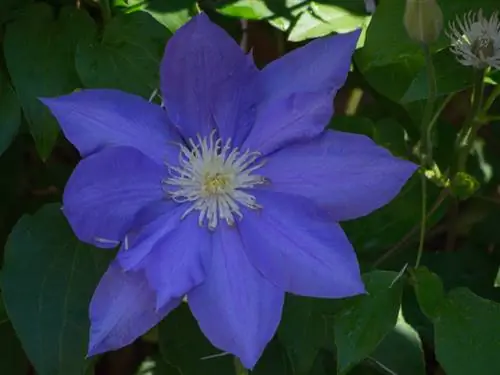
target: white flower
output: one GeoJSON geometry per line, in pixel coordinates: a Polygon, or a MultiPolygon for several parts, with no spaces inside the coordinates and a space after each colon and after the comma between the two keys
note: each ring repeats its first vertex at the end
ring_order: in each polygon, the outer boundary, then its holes
{"type": "Polygon", "coordinates": [[[498,12],[494,12],[489,19],[484,17],[481,9],[478,13],[471,12],[467,13],[462,19],[457,17],[456,22],[451,23],[447,34],[452,42],[451,50],[456,55],[459,62],[466,66],[472,66],[479,69],[483,69],[489,66],[500,69],[500,21],[498,17],[498,12]]]}

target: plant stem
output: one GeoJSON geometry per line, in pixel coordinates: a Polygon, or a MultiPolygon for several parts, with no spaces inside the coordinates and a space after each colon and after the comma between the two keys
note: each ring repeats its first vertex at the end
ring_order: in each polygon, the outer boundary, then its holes
{"type": "Polygon", "coordinates": [[[437,95],[437,91],[435,75],[435,71],[429,46],[424,45],[423,48],[427,69],[427,74],[428,96],[421,121],[421,152],[423,155],[422,166],[426,169],[432,162],[432,131],[435,121],[433,118],[433,111],[437,95]]]}
{"type": "MultiPolygon", "coordinates": [[[[408,232],[405,235],[400,241],[393,246],[374,262],[373,268],[376,268],[392,255],[403,247],[417,232],[421,225],[417,224],[408,232]]],[[[448,189],[445,189],[440,192],[440,194],[431,208],[427,214],[427,219],[429,219],[441,206],[449,194],[448,189]]]]}
{"type": "Polygon", "coordinates": [[[471,110],[459,135],[458,142],[458,154],[456,172],[461,172],[465,170],[466,165],[469,154],[478,130],[482,123],[477,120],[477,116],[481,110],[484,94],[484,70],[474,70],[474,81],[471,110]]]}
{"type": "MultiPolygon", "coordinates": [[[[430,50],[428,45],[423,45],[423,49],[425,57],[427,69],[428,96],[421,121],[421,138],[420,142],[421,148],[421,165],[425,171],[432,163],[432,129],[436,119],[433,119],[433,113],[434,105],[436,100],[437,92],[435,75],[435,71],[430,50]]],[[[420,235],[419,238],[419,245],[415,265],[417,269],[420,263],[424,247],[426,227],[427,209],[427,178],[423,170],[421,173],[421,186],[422,190],[420,235]]]]}
{"type": "Polygon", "coordinates": [[[500,84],[497,84],[486,101],[483,109],[483,113],[487,113],[497,98],[499,95],[500,97],[500,84]]]}
{"type": "Polygon", "coordinates": [[[440,115],[447,105],[451,100],[454,97],[455,93],[450,93],[441,104],[434,114],[431,121],[430,122],[429,127],[433,127],[439,118],[440,115]]]}
{"type": "Polygon", "coordinates": [[[421,176],[421,184],[422,192],[421,196],[422,200],[421,205],[421,222],[420,229],[419,244],[416,261],[415,262],[415,268],[419,267],[423,251],[425,239],[426,226],[427,208],[427,182],[425,174],[422,171],[421,176]]]}
{"type": "Polygon", "coordinates": [[[111,7],[109,1],[111,0],[99,0],[100,8],[101,8],[101,12],[104,23],[108,23],[111,19],[112,18],[111,7]]]}
{"type": "MultiPolygon", "coordinates": [[[[484,80],[485,70],[480,70],[474,69],[474,78],[472,100],[472,104],[471,109],[458,136],[456,147],[457,160],[456,165],[452,173],[452,179],[460,172],[465,171],[469,154],[478,130],[483,123],[476,118],[482,111],[482,107],[484,92],[484,80]]],[[[455,246],[457,236],[458,218],[459,210],[458,201],[455,201],[450,212],[448,236],[446,242],[445,251],[452,251],[455,246]]]]}

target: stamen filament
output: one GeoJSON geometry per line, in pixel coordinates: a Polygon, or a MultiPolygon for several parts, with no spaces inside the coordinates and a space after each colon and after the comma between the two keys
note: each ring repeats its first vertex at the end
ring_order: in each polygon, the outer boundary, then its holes
{"type": "Polygon", "coordinates": [[[180,150],[178,158],[178,166],[167,165],[169,176],[162,181],[169,196],[174,202],[181,203],[192,202],[183,214],[182,219],[194,211],[199,211],[198,222],[201,227],[206,223],[210,230],[215,230],[221,220],[231,226],[243,218],[241,206],[254,210],[262,208],[256,201],[255,197],[245,190],[251,189],[268,181],[264,176],[251,174],[264,165],[264,161],[258,161],[261,156],[260,153],[249,150],[242,152],[238,147],[232,148],[231,138],[224,141],[220,138],[216,138],[216,132],[212,131],[208,137],[195,136],[197,143],[191,138],[184,144],[180,145],[180,150]]]}

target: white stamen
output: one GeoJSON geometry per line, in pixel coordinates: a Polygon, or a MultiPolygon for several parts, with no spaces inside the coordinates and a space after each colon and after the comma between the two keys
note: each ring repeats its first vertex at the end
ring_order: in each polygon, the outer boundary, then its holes
{"type": "Polygon", "coordinates": [[[94,241],[99,243],[106,244],[115,245],[115,246],[120,244],[120,241],[112,240],[99,237],[94,237],[94,241]]]}
{"type": "Polygon", "coordinates": [[[478,13],[469,12],[461,19],[457,17],[454,23],[450,23],[449,29],[446,33],[452,42],[451,50],[456,55],[459,62],[463,65],[468,66],[472,66],[479,69],[483,69],[489,66],[500,69],[500,22],[497,11],[493,13],[489,20],[483,16],[481,9],[478,13]]]}
{"type": "Polygon", "coordinates": [[[215,354],[199,358],[201,359],[199,360],[207,360],[221,357],[226,356],[232,353],[227,352],[223,352],[221,353],[215,354]]]}
{"type": "Polygon", "coordinates": [[[261,153],[248,151],[242,152],[237,148],[231,148],[231,138],[224,142],[219,138],[215,140],[215,131],[212,131],[209,137],[197,136],[197,143],[191,138],[187,142],[190,147],[180,144],[179,161],[179,166],[168,166],[170,176],[163,181],[170,197],[178,203],[193,202],[183,214],[182,219],[195,210],[199,211],[198,223],[201,227],[207,221],[209,230],[215,230],[220,220],[224,220],[229,225],[234,225],[236,218],[241,220],[243,216],[240,207],[242,205],[251,209],[258,209],[262,207],[256,203],[255,197],[242,189],[250,189],[258,185],[268,182],[264,177],[251,173],[263,166],[265,162],[258,160],[261,153]]]}

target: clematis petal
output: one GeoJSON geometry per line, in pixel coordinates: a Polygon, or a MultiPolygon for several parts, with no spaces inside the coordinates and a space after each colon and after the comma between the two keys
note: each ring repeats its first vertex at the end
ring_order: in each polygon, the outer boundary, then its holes
{"type": "Polygon", "coordinates": [[[211,265],[212,249],[211,233],[205,228],[199,227],[196,215],[188,215],[177,229],[164,236],[161,241],[156,244],[151,255],[147,259],[145,268],[148,280],[157,293],[157,306],[162,306],[170,300],[184,296],[191,290],[202,283],[205,279],[211,265]]]}
{"type": "Polygon", "coordinates": [[[75,233],[80,240],[101,247],[114,247],[122,240],[129,230],[136,213],[149,203],[162,200],[164,195],[161,182],[165,172],[165,168],[154,162],[139,151],[130,147],[116,147],[105,149],[82,160],[75,169],[66,186],[63,197],[63,211],[75,233]]]}
{"type": "Polygon", "coordinates": [[[198,133],[202,136],[207,136],[214,129],[218,129],[223,138],[231,137],[235,130],[241,126],[248,129],[253,115],[252,102],[253,91],[248,86],[258,72],[251,59],[246,56],[236,42],[222,29],[210,21],[207,15],[201,13],[180,28],[168,42],[161,66],[161,85],[164,103],[171,119],[185,137],[194,138],[198,133]]]}
{"type": "Polygon", "coordinates": [[[320,134],[328,123],[333,113],[333,94],[325,92],[312,93],[304,92],[300,92],[289,96],[265,103],[258,108],[254,125],[251,130],[243,145],[242,149],[259,150],[264,156],[288,144],[299,140],[310,139],[320,134]]]}
{"type": "Polygon", "coordinates": [[[245,367],[252,368],[260,357],[266,345],[274,335],[280,320],[284,297],[284,293],[264,278],[260,274],[249,262],[245,253],[238,229],[220,225],[213,235],[213,243],[212,262],[209,274],[204,283],[188,294],[188,303],[202,330],[214,346],[238,356],[245,367]]]}
{"type": "Polygon", "coordinates": [[[127,271],[132,270],[136,271],[144,268],[144,260],[151,252],[154,246],[167,234],[178,229],[181,223],[181,217],[186,208],[184,205],[180,205],[170,200],[165,200],[151,203],[140,210],[135,216],[131,226],[132,230],[127,233],[118,253],[117,258],[122,268],[127,271]]]}
{"type": "Polygon", "coordinates": [[[329,211],[336,221],[348,220],[366,215],[390,202],[399,192],[418,167],[415,163],[394,157],[385,149],[376,145],[372,140],[365,136],[335,131],[327,131],[315,140],[307,143],[298,144],[282,149],[268,158],[266,165],[259,169],[259,173],[269,178],[272,183],[265,187],[276,192],[281,192],[305,196],[329,211]]]}
{"type": "Polygon", "coordinates": [[[355,253],[345,234],[337,223],[333,222],[327,213],[322,211],[308,199],[291,195],[260,191],[255,191],[256,200],[264,207],[258,212],[249,212],[239,224],[246,252],[253,265],[269,280],[286,291],[299,295],[315,297],[342,298],[363,293],[364,289],[355,253]]]}
{"type": "Polygon", "coordinates": [[[267,101],[285,97],[297,92],[307,92],[328,91],[332,92],[339,89],[345,82],[349,69],[353,52],[360,34],[360,29],[352,32],[317,39],[300,48],[294,50],[266,66],[259,75],[259,82],[264,91],[263,96],[267,101]]]}
{"type": "Polygon", "coordinates": [[[200,228],[197,215],[189,215],[181,221],[180,217],[185,210],[185,206],[178,206],[177,209],[160,216],[145,228],[135,239],[130,248],[121,251],[118,256],[121,265],[126,269],[140,270],[144,268],[149,283],[156,293],[157,297],[157,307],[159,308],[172,299],[182,297],[193,288],[204,282],[211,259],[211,233],[205,228],[200,228]]]}
{"type": "Polygon", "coordinates": [[[84,90],[60,97],[40,99],[49,108],[58,121],[66,137],[79,151],[83,157],[98,151],[107,146],[128,146],[136,148],[156,161],[160,163],[177,160],[178,148],[173,142],[179,142],[179,135],[170,122],[166,113],[160,106],[150,103],[141,97],[116,90],[98,89],[100,90],[84,90]]]}
{"type": "Polygon", "coordinates": [[[145,276],[138,272],[124,272],[116,262],[111,264],[109,268],[101,280],[93,296],[90,306],[91,331],[88,352],[89,356],[120,348],[130,344],[157,324],[173,309],[178,306],[180,300],[173,300],[166,304],[162,308],[157,310],[155,306],[156,295],[149,287],[145,276]]]}

